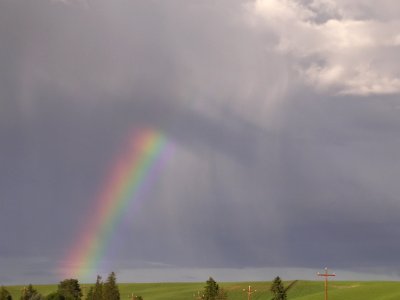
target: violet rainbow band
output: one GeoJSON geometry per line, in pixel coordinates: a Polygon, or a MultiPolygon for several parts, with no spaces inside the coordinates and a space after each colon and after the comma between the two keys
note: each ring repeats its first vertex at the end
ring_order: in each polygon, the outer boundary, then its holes
{"type": "Polygon", "coordinates": [[[112,235],[128,207],[130,206],[132,201],[138,201],[143,198],[146,191],[155,180],[166,161],[171,153],[172,145],[163,133],[153,129],[144,129],[134,134],[127,149],[116,160],[100,193],[95,202],[96,206],[88,218],[88,222],[81,232],[73,248],[64,260],[60,269],[64,276],[85,279],[101,262],[104,258],[105,251],[112,235]]]}

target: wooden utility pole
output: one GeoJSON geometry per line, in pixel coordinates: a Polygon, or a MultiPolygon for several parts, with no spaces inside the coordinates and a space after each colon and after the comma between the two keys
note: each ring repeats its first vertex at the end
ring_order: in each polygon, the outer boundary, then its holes
{"type": "Polygon", "coordinates": [[[337,275],[334,273],[330,274],[328,273],[328,269],[327,266],[324,270],[326,271],[323,273],[319,273],[318,271],[317,275],[320,276],[324,277],[325,279],[325,300],[328,300],[328,277],[335,276],[337,275]]]}
{"type": "Polygon", "coordinates": [[[250,284],[248,287],[248,290],[244,289],[242,290],[247,293],[248,297],[247,299],[249,300],[251,299],[251,295],[256,292],[256,290],[252,290],[250,284]]]}
{"type": "Polygon", "coordinates": [[[197,291],[197,295],[195,294],[193,294],[193,296],[194,298],[199,300],[204,298],[204,295],[200,294],[200,291],[197,291]]]}
{"type": "Polygon", "coordinates": [[[132,293],[131,296],[127,296],[132,300],[134,300],[138,299],[138,296],[134,295],[134,293],[132,293]]]}

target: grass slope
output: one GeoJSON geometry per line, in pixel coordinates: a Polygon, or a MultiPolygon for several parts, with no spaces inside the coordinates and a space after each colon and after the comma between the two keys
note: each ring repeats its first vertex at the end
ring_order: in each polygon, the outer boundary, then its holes
{"type": "MultiPolygon", "coordinates": [[[[329,300],[396,300],[400,299],[400,282],[349,282],[331,281],[329,289],[329,300]]],[[[156,300],[165,299],[182,300],[195,299],[194,295],[204,287],[205,283],[128,283],[119,285],[122,300],[127,300],[131,294],[140,295],[146,300],[156,300]]],[[[269,290],[271,282],[240,282],[238,283],[220,283],[219,285],[227,291],[229,296],[229,300],[247,299],[247,296],[243,289],[247,289],[250,284],[253,288],[257,290],[252,296],[252,300],[270,300],[271,296],[269,290]]],[[[324,284],[320,281],[298,281],[288,293],[288,300],[324,300],[324,284]]],[[[46,295],[57,289],[57,285],[36,285],[35,288],[44,295],[46,295]]],[[[22,286],[12,286],[7,288],[12,294],[14,300],[19,299],[22,286]]],[[[82,285],[83,291],[87,291],[90,285],[82,285]]],[[[290,284],[287,281],[285,285],[290,284]]]]}

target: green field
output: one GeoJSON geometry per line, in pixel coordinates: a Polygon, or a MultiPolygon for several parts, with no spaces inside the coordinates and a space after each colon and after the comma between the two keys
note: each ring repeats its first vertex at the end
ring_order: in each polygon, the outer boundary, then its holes
{"type": "MultiPolygon", "coordinates": [[[[331,281],[329,291],[329,300],[396,300],[400,299],[400,282],[349,282],[331,281]]],[[[136,283],[130,284],[119,284],[122,300],[129,299],[129,295],[133,294],[143,296],[144,300],[156,300],[165,299],[182,300],[194,299],[195,294],[204,287],[205,283],[136,283]]],[[[272,299],[269,290],[271,282],[238,282],[234,283],[218,283],[227,291],[230,300],[247,299],[247,295],[242,290],[250,285],[257,290],[252,296],[252,300],[261,299],[272,299]]],[[[324,283],[321,281],[299,281],[288,291],[288,300],[292,299],[301,300],[324,300],[324,283]]],[[[57,289],[56,285],[36,285],[34,286],[41,294],[46,295],[57,289]]],[[[22,286],[12,286],[7,288],[12,294],[14,300],[19,298],[22,286]]],[[[88,288],[88,285],[83,284],[82,287],[85,292],[88,288]]]]}

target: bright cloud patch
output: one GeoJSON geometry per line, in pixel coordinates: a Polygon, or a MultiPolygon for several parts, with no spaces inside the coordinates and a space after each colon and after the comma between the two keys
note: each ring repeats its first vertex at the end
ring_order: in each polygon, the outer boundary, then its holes
{"type": "MultiPolygon", "coordinates": [[[[341,94],[367,95],[372,94],[391,94],[400,92],[399,37],[400,19],[389,19],[385,21],[373,15],[367,4],[372,1],[351,1],[346,3],[341,1],[319,0],[310,1],[306,4],[300,1],[290,0],[257,0],[252,6],[252,10],[261,20],[258,24],[274,32],[278,38],[274,48],[278,53],[292,57],[296,65],[295,68],[306,83],[322,91],[331,91],[341,94]]],[[[394,10],[400,6],[398,2],[386,3],[386,7],[392,5],[394,10]]],[[[384,14],[388,10],[384,10],[379,13],[384,14]]]]}

